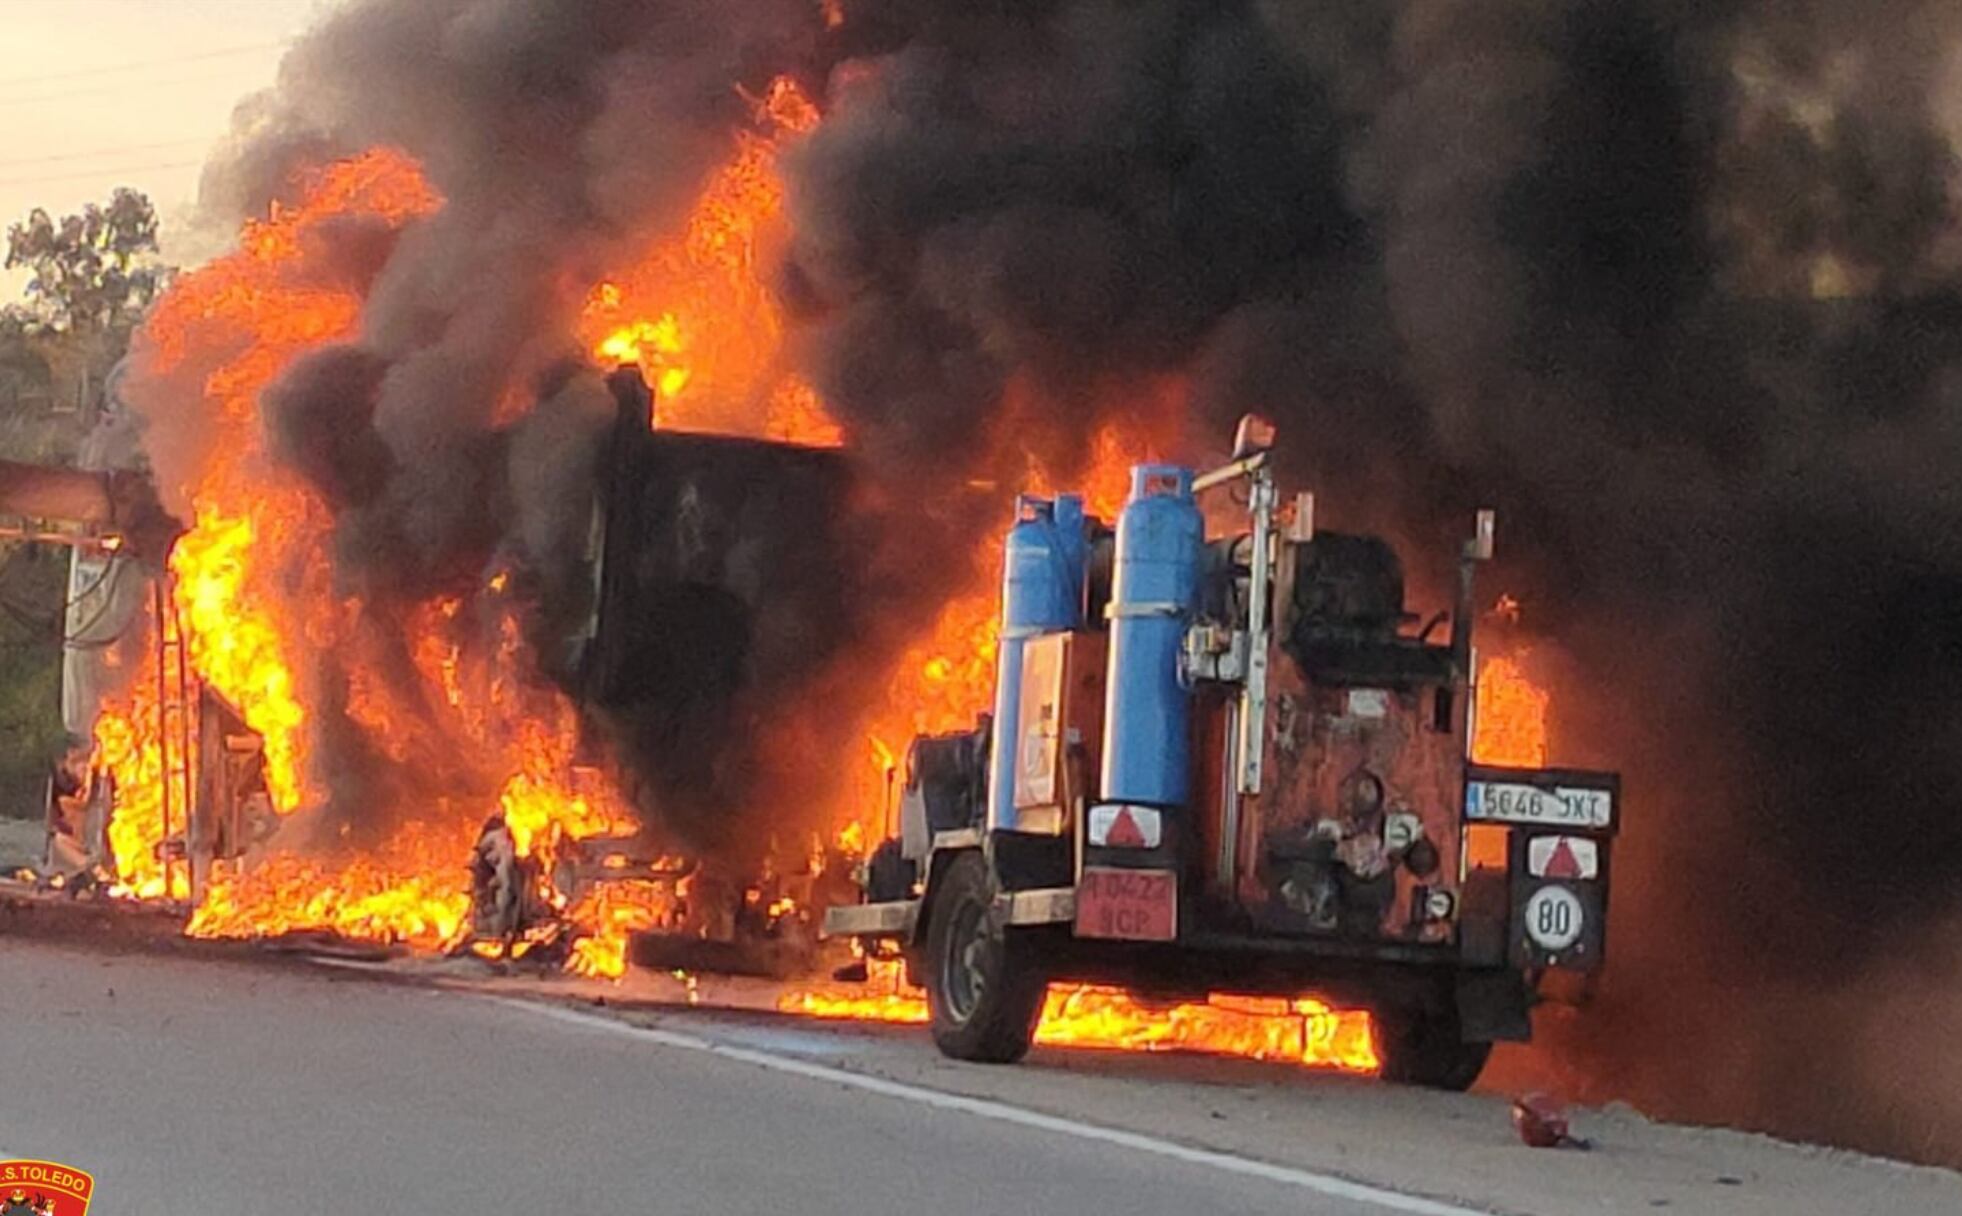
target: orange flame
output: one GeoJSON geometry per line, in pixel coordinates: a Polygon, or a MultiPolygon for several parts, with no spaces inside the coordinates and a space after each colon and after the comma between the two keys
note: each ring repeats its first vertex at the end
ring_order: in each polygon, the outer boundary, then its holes
{"type": "Polygon", "coordinates": [[[1530,680],[1517,656],[1491,656],[1480,662],[1475,702],[1476,716],[1474,759],[1481,763],[1529,768],[1545,767],[1548,757],[1547,724],[1549,694],[1530,680]]]}
{"type": "Polygon", "coordinates": [[[673,887],[662,882],[618,881],[597,886],[571,912],[571,919],[588,933],[574,944],[568,968],[577,974],[594,978],[616,979],[626,972],[628,942],[632,934],[670,926],[676,908],[673,887]]]}
{"type": "MultiPolygon", "coordinates": [[[[1371,1074],[1380,1067],[1368,1013],[1337,1010],[1314,998],[1265,998],[1214,996],[1206,1001],[1152,1006],[1120,990],[1101,985],[1051,985],[1034,1038],[1038,1044],[1101,1049],[1192,1052],[1226,1055],[1371,1074]]],[[[870,983],[883,991],[867,996],[808,990],[787,993],[777,1004],[782,1012],[823,1019],[925,1024],[931,1017],[925,993],[902,982],[896,962],[872,961],[870,983]]]]}
{"type": "MultiPolygon", "coordinates": [[[[1473,758],[1477,763],[1526,768],[1543,768],[1549,760],[1548,729],[1549,693],[1530,679],[1524,667],[1529,652],[1521,650],[1509,655],[1489,655],[1480,660],[1474,701],[1473,758]]],[[[1474,824],[1466,832],[1466,860],[1471,867],[1503,870],[1509,862],[1509,832],[1501,826],[1474,824]]],[[[1492,615],[1502,624],[1516,624],[1522,611],[1518,600],[1506,594],[1496,604],[1492,615]]]]}
{"type": "MultiPolygon", "coordinates": [[[[266,741],[267,784],[278,810],[289,813],[307,798],[302,709],[291,647],[307,632],[283,627],[280,614],[293,597],[269,584],[284,573],[255,556],[267,549],[297,552],[320,533],[319,513],[290,479],[265,476],[256,409],[257,395],[297,353],[350,334],[359,315],[359,297],[291,274],[319,225],[351,213],[401,222],[436,205],[416,166],[398,153],[379,150],[318,170],[304,185],[305,204],[245,225],[238,251],[179,277],[153,310],[137,342],[136,355],[145,381],[185,382],[200,405],[207,447],[188,484],[168,488],[192,499],[193,527],[172,552],[173,598],[195,674],[230,700],[266,741]]],[[[138,677],[128,692],[104,707],[95,732],[103,765],[117,783],[119,802],[110,832],[121,890],[142,896],[163,895],[164,801],[163,716],[157,688],[138,677]]],[[[175,712],[190,713],[192,690],[184,689],[175,712]]]]}
{"type": "Polygon", "coordinates": [[[135,685],[115,707],[103,711],[93,733],[98,764],[115,781],[116,805],[107,831],[117,870],[117,891],[142,898],[188,898],[188,876],[178,871],[167,876],[160,848],[165,836],[163,793],[165,780],[159,702],[154,686],[139,675],[135,685]]]}
{"type": "MultiPolygon", "coordinates": [[[[346,628],[362,608],[333,592],[326,553],[327,513],[292,477],[275,474],[260,437],[257,397],[294,356],[354,334],[362,302],[351,290],[323,287],[307,261],[321,226],[357,216],[403,226],[441,206],[412,160],[378,149],[316,170],[302,182],[298,201],[244,227],[238,251],[180,277],[160,302],[138,340],[140,378],[182,411],[187,397],[212,435],[179,490],[190,499],[195,524],[170,556],[174,601],[195,676],[230,702],[263,740],[266,780],[275,809],[283,816],[321,801],[308,750],[312,696],[302,657],[359,642],[346,628]]],[[[491,656],[463,656],[454,636],[458,600],[426,604],[415,624],[409,654],[427,697],[396,692],[382,660],[352,667],[345,711],[399,760],[453,755],[445,740],[466,739],[485,766],[504,769],[501,792],[475,809],[447,801],[361,849],[340,844],[331,857],[276,854],[242,871],[219,869],[187,929],[195,935],[256,936],[306,929],[435,947],[458,936],[468,912],[467,858],[481,815],[493,804],[501,809],[524,856],[542,853],[560,839],[634,830],[634,821],[605,792],[581,788],[571,778],[576,727],[570,706],[529,686],[513,619],[505,617],[502,643],[491,656]]],[[[96,733],[120,794],[110,831],[124,892],[144,896],[164,894],[161,715],[154,690],[139,681],[125,698],[104,708],[96,733]]]]}
{"type": "Polygon", "coordinates": [[[597,285],[588,297],[580,327],[596,359],[607,363],[639,363],[655,393],[655,421],[663,428],[753,436],[813,446],[838,446],[844,434],[809,385],[785,370],[782,359],[784,324],[781,307],[758,271],[783,235],[785,194],[776,163],[784,145],[817,125],[818,111],[789,78],[779,78],[754,105],[756,130],[739,133],[735,157],[712,176],[679,237],[656,241],[628,272],[597,285]]]}
{"type": "MultiPolygon", "coordinates": [[[[1477,668],[1477,697],[1473,702],[1472,759],[1483,765],[1512,765],[1521,769],[1544,769],[1546,765],[1546,711],[1552,698],[1526,674],[1526,660],[1531,654],[1530,647],[1511,647],[1508,654],[1483,656],[1477,668]]],[[[1518,623],[1524,608],[1514,595],[1502,594],[1486,616],[1502,635],[1518,623]]]]}
{"type": "Polygon", "coordinates": [[[470,900],[459,859],[467,856],[474,835],[466,825],[437,826],[413,824],[395,830],[385,850],[328,860],[277,853],[245,874],[220,874],[209,888],[185,931],[196,937],[262,937],[302,931],[325,931],[347,938],[411,944],[436,949],[456,939],[467,917],[470,900]]]}

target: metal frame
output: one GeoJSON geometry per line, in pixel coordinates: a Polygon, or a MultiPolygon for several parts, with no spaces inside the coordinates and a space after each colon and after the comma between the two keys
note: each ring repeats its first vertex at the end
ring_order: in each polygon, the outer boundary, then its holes
{"type": "Polygon", "coordinates": [[[153,581],[153,612],[157,633],[155,662],[158,714],[161,831],[159,845],[165,899],[175,899],[177,862],[180,851],[185,863],[187,895],[195,899],[199,893],[189,890],[196,868],[191,861],[191,822],[195,807],[195,778],[192,753],[198,742],[191,716],[194,695],[184,636],[174,597],[174,577],[166,572],[153,581]],[[181,831],[173,841],[174,806],[181,809],[181,831]]]}

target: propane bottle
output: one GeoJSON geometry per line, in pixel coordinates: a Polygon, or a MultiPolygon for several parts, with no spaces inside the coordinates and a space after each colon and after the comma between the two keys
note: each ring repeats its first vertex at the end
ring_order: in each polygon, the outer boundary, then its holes
{"type": "Polygon", "coordinates": [[[1179,661],[1185,632],[1196,607],[1204,524],[1193,494],[1191,470],[1174,466],[1144,465],[1133,467],[1130,499],[1118,520],[1113,593],[1108,613],[1111,626],[1101,777],[1102,800],[1169,807],[1186,805],[1190,791],[1189,693],[1180,680],[1179,661]]]}
{"type": "Polygon", "coordinates": [[[1025,495],[1017,499],[1017,521],[1008,533],[1004,555],[1004,574],[989,782],[988,825],[992,830],[1020,830],[1020,816],[1014,804],[1015,766],[1019,725],[1023,649],[1028,638],[1042,633],[1077,628],[1081,623],[1087,560],[1083,504],[1079,496],[1061,495],[1052,501],[1025,495]]]}

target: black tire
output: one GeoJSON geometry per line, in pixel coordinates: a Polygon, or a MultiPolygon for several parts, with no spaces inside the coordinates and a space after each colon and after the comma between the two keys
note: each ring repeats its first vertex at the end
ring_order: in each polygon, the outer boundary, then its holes
{"type": "Polygon", "coordinates": [[[1382,1078],[1393,1083],[1456,1092],[1468,1090],[1482,1071],[1492,1051],[1492,1042],[1465,1042],[1457,1018],[1453,1014],[1434,1010],[1383,1010],[1374,1017],[1377,1052],[1382,1063],[1382,1078]]]}
{"type": "Polygon", "coordinates": [[[925,961],[933,1040],[942,1053],[952,1058],[981,1063],[1012,1063],[1022,1058],[1030,1048],[1047,986],[1024,931],[1006,929],[992,912],[996,885],[986,860],[976,851],[956,857],[934,882],[925,961]]]}

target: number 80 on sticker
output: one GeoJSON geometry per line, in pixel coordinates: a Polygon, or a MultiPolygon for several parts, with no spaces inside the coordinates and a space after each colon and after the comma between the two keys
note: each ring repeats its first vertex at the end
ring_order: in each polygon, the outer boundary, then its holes
{"type": "Polygon", "coordinates": [[[1527,901],[1524,911],[1525,927],[1533,942],[1544,950],[1556,953],[1567,949],[1581,938],[1585,923],[1585,909],[1579,897],[1569,888],[1559,885],[1547,885],[1536,890],[1527,901]]]}

